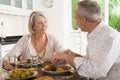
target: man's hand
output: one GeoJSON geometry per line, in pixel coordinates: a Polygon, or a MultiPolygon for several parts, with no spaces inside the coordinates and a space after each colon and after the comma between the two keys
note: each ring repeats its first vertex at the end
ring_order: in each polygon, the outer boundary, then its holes
{"type": "Polygon", "coordinates": [[[68,63],[72,66],[74,66],[74,58],[77,57],[81,57],[81,55],[75,53],[68,49],[69,50],[66,50],[62,53],[58,53],[53,55],[51,59],[51,63],[56,64],[59,62],[60,62],[64,61],[68,63]]]}
{"type": "Polygon", "coordinates": [[[57,53],[53,55],[51,59],[51,63],[54,64],[56,64],[60,62],[64,62],[66,57],[66,54],[62,53],[57,53]]]}
{"type": "Polygon", "coordinates": [[[82,57],[82,55],[75,53],[68,49],[69,50],[65,50],[64,53],[74,55],[76,57],[82,57]]]}

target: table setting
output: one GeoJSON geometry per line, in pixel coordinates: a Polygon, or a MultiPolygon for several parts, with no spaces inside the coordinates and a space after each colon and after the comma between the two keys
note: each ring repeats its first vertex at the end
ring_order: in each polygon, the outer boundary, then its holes
{"type": "Polygon", "coordinates": [[[76,71],[73,67],[66,63],[62,64],[58,64],[54,65],[56,64],[53,65],[51,62],[47,61],[42,61],[38,62],[37,58],[34,56],[31,60],[29,59],[25,61],[13,59],[14,61],[10,61],[11,62],[12,62],[12,67],[10,71],[9,69],[9,71],[2,68],[2,78],[4,79],[0,79],[1,80],[44,80],[45,77],[45,80],[47,80],[48,77],[48,80],[88,80],[86,79],[85,79],[79,76],[76,71]],[[14,62],[14,66],[13,63],[13,62],[14,62]]]}

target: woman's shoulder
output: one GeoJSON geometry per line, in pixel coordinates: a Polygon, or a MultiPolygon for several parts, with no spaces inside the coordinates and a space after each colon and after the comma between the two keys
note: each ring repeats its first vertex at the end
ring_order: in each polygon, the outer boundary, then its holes
{"type": "Polygon", "coordinates": [[[27,34],[22,36],[25,38],[30,38],[32,34],[27,34]]]}
{"type": "Polygon", "coordinates": [[[56,39],[57,38],[54,34],[46,33],[46,34],[49,40],[50,39],[56,39]]]}
{"type": "Polygon", "coordinates": [[[23,35],[23,37],[19,40],[25,41],[23,40],[27,40],[31,38],[31,34],[26,34],[28,35],[23,35]]]}

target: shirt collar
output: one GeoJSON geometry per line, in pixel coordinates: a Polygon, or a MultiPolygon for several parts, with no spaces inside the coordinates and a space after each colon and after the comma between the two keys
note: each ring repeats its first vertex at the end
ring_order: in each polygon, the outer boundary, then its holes
{"type": "Polygon", "coordinates": [[[87,37],[89,38],[87,39],[94,38],[95,38],[100,31],[101,33],[101,29],[106,26],[103,26],[106,24],[102,21],[101,21],[94,30],[90,33],[88,33],[87,37]]]}

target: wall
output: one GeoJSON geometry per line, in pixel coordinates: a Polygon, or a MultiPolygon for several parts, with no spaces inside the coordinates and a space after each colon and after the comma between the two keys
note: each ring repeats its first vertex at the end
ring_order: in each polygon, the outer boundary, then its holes
{"type": "MultiPolygon", "coordinates": [[[[43,1],[46,1],[44,0],[33,0],[33,6],[34,10],[36,10],[41,11],[45,13],[48,19],[49,26],[48,27],[48,32],[56,35],[58,38],[59,39],[62,41],[64,40],[64,3],[63,5],[64,1],[65,0],[54,0],[53,7],[49,8],[48,8],[43,5],[43,1]]],[[[5,25],[1,26],[0,27],[0,34],[2,30],[3,34],[3,35],[7,36],[11,36],[22,35],[28,34],[28,31],[27,26],[29,13],[23,10],[24,11],[18,10],[17,12],[17,9],[14,9],[12,10],[9,11],[9,9],[6,13],[4,10],[1,14],[1,11],[0,14],[0,23],[4,22],[2,23],[5,25]]],[[[1,37],[1,33],[0,35],[1,37]]],[[[1,9],[0,12],[1,10],[2,11],[1,9]]]]}
{"type": "MultiPolygon", "coordinates": [[[[86,37],[85,39],[84,33],[77,34],[79,33],[75,31],[75,32],[73,31],[71,26],[72,26],[71,20],[72,16],[71,11],[71,0],[53,0],[53,7],[49,8],[47,7],[43,4],[45,0],[33,0],[33,9],[35,10],[44,12],[48,19],[49,26],[48,27],[48,33],[52,33],[52,34],[56,35],[57,38],[63,42],[65,43],[63,43],[66,49],[67,48],[68,48],[74,51],[79,53],[83,53],[84,54],[86,50],[85,51],[86,43],[86,37]],[[79,38],[81,39],[78,39],[79,38]]],[[[0,27],[0,31],[1,31],[2,31],[3,29],[4,34],[8,36],[17,35],[24,35],[29,33],[28,30],[27,23],[28,25],[28,16],[30,15],[31,11],[22,10],[22,11],[17,9],[13,9],[12,11],[7,10],[7,11],[8,12],[4,14],[4,13],[6,10],[5,11],[2,11],[2,8],[4,8],[0,6],[0,24],[2,22],[4,22],[4,25],[2,27],[5,27],[1,30],[1,29],[1,25],[0,27]],[[2,14],[1,11],[3,12],[2,14]]],[[[1,36],[1,32],[0,33],[0,37],[1,36]]],[[[5,9],[7,9],[6,7],[5,9]]]]}
{"type": "Polygon", "coordinates": [[[27,21],[27,17],[23,16],[7,15],[5,14],[0,14],[0,19],[1,17],[0,22],[1,22],[4,24],[0,26],[1,28],[0,27],[1,35],[4,36],[13,36],[24,35],[28,33],[27,30],[27,26],[26,28],[27,24],[26,25],[27,21]]]}
{"type": "Polygon", "coordinates": [[[58,38],[59,39],[62,41],[64,41],[64,26],[65,28],[64,23],[64,14],[65,16],[64,8],[64,6],[65,8],[64,3],[66,0],[53,0],[54,2],[53,3],[53,7],[49,8],[48,8],[44,6],[44,2],[42,2],[46,0],[40,0],[39,4],[40,3],[39,5],[41,6],[37,7],[39,8],[35,10],[39,10],[43,12],[44,12],[48,19],[49,26],[48,27],[48,32],[56,35],[58,38]]]}

